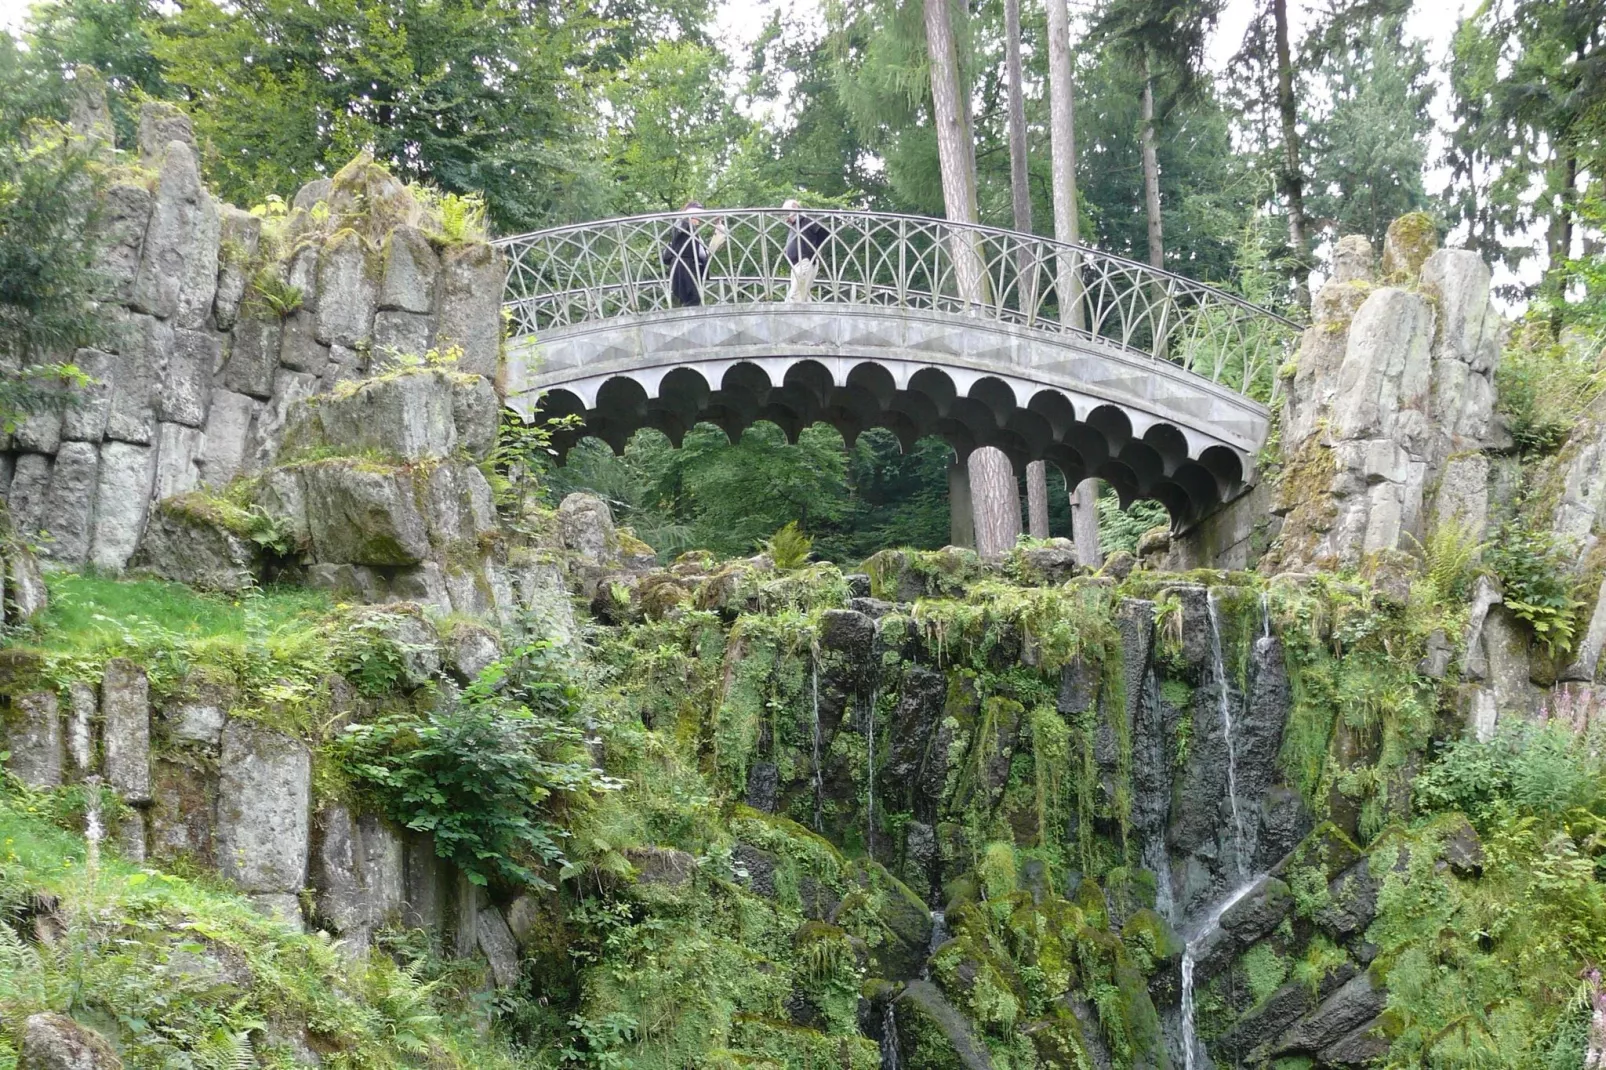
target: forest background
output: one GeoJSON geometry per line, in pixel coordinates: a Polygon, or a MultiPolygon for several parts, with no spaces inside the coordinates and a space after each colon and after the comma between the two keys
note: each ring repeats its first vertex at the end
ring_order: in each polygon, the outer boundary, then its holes
{"type": "MultiPolygon", "coordinates": [[[[32,6],[0,40],[0,303],[24,311],[0,324],[0,347],[12,364],[0,402],[19,412],[36,402],[35,380],[96,330],[89,199],[59,196],[86,172],[74,149],[44,124],[66,119],[75,68],[88,63],[105,77],[120,142],[131,143],[140,100],[173,100],[193,118],[212,189],[233,203],[279,213],[298,188],[367,149],[397,174],[450,195],[492,233],[679,207],[692,197],[712,206],[804,204],[944,215],[922,2],[918,0],[850,0],[721,11],[711,0],[333,0],[313,6],[296,0],[51,0],[32,6]]],[[[1454,13],[1426,0],[1236,0],[1226,20],[1222,0],[1077,0],[1071,13],[1078,221],[1084,242],[1224,287],[1297,319],[1335,237],[1359,232],[1378,242],[1391,218],[1416,210],[1499,266],[1504,306],[1523,321],[1502,369],[1502,401],[1520,447],[1545,449],[1601,386],[1596,364],[1606,326],[1606,0],[1500,0],[1454,13]],[[1145,211],[1145,89],[1151,97],[1159,212],[1145,211]],[[1406,29],[1426,22],[1442,28],[1434,49],[1406,29]]],[[[818,554],[847,564],[887,545],[940,546],[948,541],[947,446],[931,438],[905,454],[887,432],[869,432],[851,446],[822,424],[789,445],[777,427],[761,423],[733,445],[714,427],[697,428],[678,450],[652,431],[639,434],[621,458],[591,440],[548,478],[548,493],[587,488],[608,497],[624,524],[666,555],[693,547],[739,554],[792,519],[815,537],[818,554]]],[[[1012,226],[1005,0],[949,4],[974,145],[981,222],[1012,226]]],[[[1045,5],[1028,0],[1020,8],[1030,218],[1043,233],[1053,224],[1045,5]]],[[[1110,497],[1099,501],[1104,548],[1127,547],[1164,516],[1152,502],[1123,514],[1110,497]]],[[[1051,531],[1070,534],[1066,487],[1050,472],[1051,531]]]]}

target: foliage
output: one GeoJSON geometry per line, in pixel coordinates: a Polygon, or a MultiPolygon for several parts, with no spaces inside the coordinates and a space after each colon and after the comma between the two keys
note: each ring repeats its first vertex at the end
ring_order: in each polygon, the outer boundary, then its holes
{"type": "Polygon", "coordinates": [[[1097,500],[1100,551],[1107,556],[1118,551],[1135,552],[1139,540],[1143,534],[1158,526],[1169,526],[1169,517],[1164,508],[1157,502],[1145,500],[1132,503],[1128,508],[1122,509],[1118,498],[1112,488],[1104,487],[1097,500]]]}
{"type": "Polygon", "coordinates": [[[813,540],[802,532],[796,521],[789,521],[772,536],[759,544],[759,549],[769,555],[776,568],[781,571],[789,571],[802,567],[808,560],[811,554],[813,540]]]}
{"type": "Polygon", "coordinates": [[[1605,384],[1600,372],[1601,346],[1561,344],[1547,316],[1532,313],[1513,330],[1496,371],[1497,403],[1518,448],[1529,455],[1545,455],[1559,449],[1605,384]]]}
{"type": "Polygon", "coordinates": [[[508,660],[488,669],[453,702],[425,712],[392,712],[367,723],[349,725],[335,753],[358,788],[371,794],[390,817],[412,829],[430,833],[440,856],[451,859],[473,883],[484,885],[494,879],[541,888],[553,886],[538,873],[557,870],[568,864],[561,845],[567,834],[552,817],[553,809],[618,785],[595,771],[579,745],[583,735],[571,722],[576,696],[544,641],[518,649],[508,660]]]}
{"type": "Polygon", "coordinates": [[[1515,521],[1504,526],[1486,553],[1486,563],[1500,580],[1504,604],[1517,617],[1528,622],[1537,638],[1554,657],[1571,650],[1576,626],[1576,613],[1582,603],[1572,596],[1566,576],[1568,565],[1564,549],[1556,545],[1550,533],[1528,529],[1515,521]]]}

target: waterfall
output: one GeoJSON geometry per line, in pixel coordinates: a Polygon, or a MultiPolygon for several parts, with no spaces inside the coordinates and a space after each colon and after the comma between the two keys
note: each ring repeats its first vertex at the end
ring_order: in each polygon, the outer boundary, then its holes
{"type": "Polygon", "coordinates": [[[946,924],[945,913],[940,910],[930,911],[931,930],[928,942],[926,959],[920,974],[920,979],[929,981],[931,960],[939,947],[949,939],[949,934],[946,924]]]}
{"type": "Polygon", "coordinates": [[[881,1062],[881,1070],[904,1070],[899,1049],[894,1002],[889,999],[883,1006],[881,1029],[882,1033],[880,1044],[881,1062]]]}
{"type": "Polygon", "coordinates": [[[819,699],[818,660],[817,654],[811,647],[812,717],[812,775],[814,795],[814,829],[818,833],[823,831],[823,780],[821,768],[821,733],[819,699]]]}
{"type": "Polygon", "coordinates": [[[1218,685],[1218,698],[1227,758],[1228,791],[1233,827],[1236,866],[1240,880],[1245,876],[1244,857],[1244,831],[1236,789],[1236,759],[1234,749],[1233,726],[1229,685],[1224,661],[1221,635],[1214,593],[1207,589],[1207,606],[1211,632],[1211,646],[1214,670],[1218,685]]]}
{"type": "Polygon", "coordinates": [[[866,848],[871,861],[875,860],[874,847],[875,825],[874,805],[875,801],[875,752],[876,710],[879,694],[872,689],[868,706],[866,732],[868,765],[867,784],[866,828],[866,848]]]}
{"type": "Polygon", "coordinates": [[[1267,592],[1261,591],[1259,598],[1263,630],[1262,639],[1272,639],[1272,630],[1268,596],[1267,592]]]}
{"type": "Polygon", "coordinates": [[[1182,1040],[1184,1055],[1184,1070],[1195,1070],[1197,1041],[1194,1020],[1195,1010],[1193,981],[1196,951],[1216,929],[1223,915],[1259,883],[1260,876],[1242,884],[1214,907],[1195,936],[1186,942],[1181,967],[1181,986],[1182,1040]]]}
{"type": "Polygon", "coordinates": [[[100,793],[101,778],[96,774],[86,778],[85,783],[88,792],[86,803],[86,870],[91,888],[95,883],[99,864],[100,844],[104,837],[100,808],[101,804],[100,793]]]}

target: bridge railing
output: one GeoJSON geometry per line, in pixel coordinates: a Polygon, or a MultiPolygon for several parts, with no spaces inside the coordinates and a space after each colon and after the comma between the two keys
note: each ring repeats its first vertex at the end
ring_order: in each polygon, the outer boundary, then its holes
{"type": "MultiPolygon", "coordinates": [[[[1299,325],[1218,289],[1099,250],[1021,233],[916,216],[852,211],[806,210],[803,214],[826,229],[809,298],[817,302],[971,315],[1167,360],[1264,403],[1275,398],[1278,367],[1288,354],[1299,325]]],[[[540,335],[549,330],[673,307],[665,251],[678,228],[691,226],[712,251],[699,296],[704,305],[756,305],[785,302],[792,279],[785,249],[793,230],[783,209],[704,210],[581,223],[499,240],[508,258],[505,307],[511,317],[510,336],[540,335]]]]}

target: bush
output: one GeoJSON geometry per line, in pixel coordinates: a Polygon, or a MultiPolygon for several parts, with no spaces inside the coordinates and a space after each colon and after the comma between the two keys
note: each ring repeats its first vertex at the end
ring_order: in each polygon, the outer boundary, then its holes
{"type": "Polygon", "coordinates": [[[1428,812],[1460,811],[1482,826],[1512,810],[1536,816],[1557,816],[1602,799],[1606,764],[1587,742],[1564,727],[1525,724],[1504,730],[1488,743],[1466,738],[1454,741],[1413,782],[1416,804],[1428,812]]]}
{"type": "Polygon", "coordinates": [[[371,795],[388,816],[414,830],[432,833],[439,856],[450,859],[476,884],[487,885],[492,878],[538,888],[551,888],[537,870],[566,865],[561,841],[568,835],[551,813],[558,803],[619,785],[593,768],[579,729],[572,722],[577,697],[543,641],[517,650],[510,659],[488,668],[457,700],[437,710],[391,712],[370,723],[350,726],[336,747],[339,761],[361,790],[371,795]]]}
{"type": "Polygon", "coordinates": [[[1549,533],[1527,530],[1513,523],[1506,525],[1485,554],[1485,562],[1500,578],[1504,602],[1514,615],[1528,622],[1539,640],[1553,657],[1571,650],[1576,623],[1575,614],[1582,603],[1572,597],[1565,576],[1566,562],[1549,533]]]}

